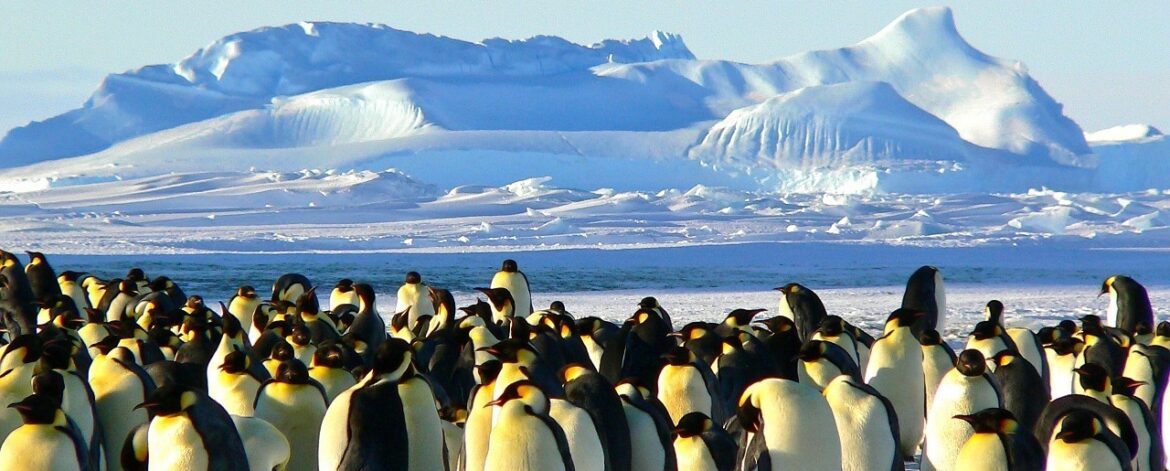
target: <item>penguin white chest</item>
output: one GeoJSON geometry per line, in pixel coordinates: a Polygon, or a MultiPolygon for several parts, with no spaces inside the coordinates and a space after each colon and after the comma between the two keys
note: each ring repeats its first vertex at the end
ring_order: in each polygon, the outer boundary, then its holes
{"type": "Polygon", "coordinates": [[[924,470],[949,470],[953,467],[959,451],[965,443],[974,433],[969,424],[952,418],[957,415],[972,414],[987,408],[1002,406],[993,385],[983,376],[967,377],[957,370],[952,370],[944,378],[937,390],[927,418],[926,431],[926,439],[922,466],[924,470]]]}
{"type": "Polygon", "coordinates": [[[676,423],[685,415],[690,412],[698,411],[710,416],[712,412],[712,401],[705,382],[698,369],[690,365],[677,366],[667,365],[660,372],[658,382],[658,398],[666,408],[672,423],[676,423]]]}
{"type": "Polygon", "coordinates": [[[74,445],[69,436],[56,430],[53,425],[25,425],[18,428],[7,437],[0,448],[0,463],[5,463],[5,467],[11,469],[52,470],[80,470],[74,445]]]}
{"type": "Polygon", "coordinates": [[[1086,470],[1103,471],[1122,470],[1121,464],[1108,446],[1098,440],[1090,439],[1075,443],[1067,443],[1060,439],[1051,441],[1046,463],[1046,469],[1053,470],[1086,470]]]}
{"type": "Polygon", "coordinates": [[[1006,451],[998,435],[989,433],[979,433],[971,436],[962,447],[955,462],[954,471],[1010,471],[1006,451]]]}
{"type": "Polygon", "coordinates": [[[191,470],[199,470],[208,469],[209,463],[208,452],[205,448],[202,438],[196,430],[192,422],[183,414],[177,414],[170,417],[155,417],[150,424],[148,435],[148,442],[153,445],[150,449],[149,471],[191,470]]]}
{"type": "Polygon", "coordinates": [[[514,401],[504,405],[499,416],[500,420],[492,429],[489,441],[489,448],[484,470],[527,471],[564,470],[565,466],[553,433],[543,421],[526,413],[520,403],[514,401]]]}
{"type": "Polygon", "coordinates": [[[1106,314],[1106,325],[1115,327],[1117,325],[1118,313],[1118,296],[1116,291],[1112,287],[1108,290],[1109,298],[1106,314]]]}
{"type": "Polygon", "coordinates": [[[687,438],[679,437],[676,438],[673,445],[675,450],[678,469],[683,470],[706,471],[718,471],[712,455],[700,436],[692,436],[687,438]]]}

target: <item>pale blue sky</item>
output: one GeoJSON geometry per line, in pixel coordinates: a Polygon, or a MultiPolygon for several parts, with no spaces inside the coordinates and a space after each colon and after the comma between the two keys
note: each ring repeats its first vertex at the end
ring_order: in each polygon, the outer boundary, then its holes
{"type": "Polygon", "coordinates": [[[397,28],[476,41],[487,37],[524,38],[539,34],[559,35],[575,42],[591,43],[602,39],[640,37],[655,29],[682,34],[690,49],[700,58],[758,63],[810,50],[845,46],[867,37],[904,12],[919,6],[950,4],[961,34],[978,49],[998,57],[1023,61],[1042,86],[1066,107],[1066,113],[1088,130],[1128,123],[1147,123],[1170,129],[1170,27],[1170,4],[1162,1],[1090,2],[1042,1],[918,2],[914,1],[850,2],[713,2],[703,3],[652,1],[492,2],[377,1],[317,2],[273,1],[129,2],[0,1],[0,132],[35,119],[43,119],[80,105],[105,75],[149,64],[174,62],[218,38],[238,31],[305,20],[323,20],[384,23],[397,28]]]}

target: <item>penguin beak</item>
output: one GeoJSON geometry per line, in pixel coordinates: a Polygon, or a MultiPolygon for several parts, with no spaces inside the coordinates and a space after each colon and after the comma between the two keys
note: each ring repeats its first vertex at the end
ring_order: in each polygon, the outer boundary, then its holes
{"type": "Polygon", "coordinates": [[[953,418],[956,419],[963,420],[963,421],[968,423],[974,425],[975,416],[971,415],[954,415],[953,418]]]}
{"type": "Polygon", "coordinates": [[[136,410],[146,408],[149,412],[149,410],[158,404],[150,401],[147,401],[134,406],[132,410],[136,410]]]}

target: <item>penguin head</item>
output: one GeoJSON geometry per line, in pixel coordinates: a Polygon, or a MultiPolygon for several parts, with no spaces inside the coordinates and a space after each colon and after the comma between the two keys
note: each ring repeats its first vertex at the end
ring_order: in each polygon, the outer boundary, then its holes
{"type": "Polygon", "coordinates": [[[983,375],[987,370],[987,366],[984,355],[980,351],[973,349],[968,349],[961,352],[957,357],[955,367],[959,372],[965,376],[971,377],[983,375]]]}
{"type": "Polygon", "coordinates": [[[1163,321],[1158,323],[1155,331],[1156,336],[1161,337],[1170,337],[1170,321],[1163,321]]]}
{"type": "Polygon", "coordinates": [[[20,415],[24,424],[55,425],[64,426],[67,422],[64,414],[60,410],[60,402],[47,395],[35,393],[26,397],[21,401],[9,404],[7,407],[15,409],[20,415]]]}
{"type": "Polygon", "coordinates": [[[143,402],[134,408],[145,408],[149,415],[167,417],[182,413],[196,404],[199,398],[198,394],[190,387],[177,383],[169,383],[158,388],[143,402]]]}
{"type": "Polygon", "coordinates": [[[1111,276],[1105,279],[1102,284],[1099,292],[1098,296],[1104,295],[1109,293],[1109,292],[1113,287],[1113,283],[1117,278],[1116,274],[1115,276],[1111,276]]]}
{"type": "Polygon", "coordinates": [[[117,285],[119,293],[125,294],[131,296],[138,296],[138,286],[134,280],[124,279],[119,281],[117,285]]]}
{"type": "Polygon", "coordinates": [[[59,372],[51,370],[46,370],[36,374],[32,379],[32,389],[34,393],[44,395],[54,400],[56,404],[59,408],[63,400],[65,388],[64,378],[59,372]]]}
{"type": "Polygon", "coordinates": [[[80,272],[74,271],[64,271],[59,273],[57,278],[59,283],[66,282],[72,282],[76,283],[84,274],[80,272]]]}
{"type": "Polygon", "coordinates": [[[793,320],[784,316],[776,316],[759,322],[774,334],[781,334],[789,332],[795,333],[795,324],[793,320]]]}
{"type": "Polygon", "coordinates": [[[558,301],[553,301],[550,305],[549,310],[554,311],[558,313],[566,313],[567,311],[565,306],[562,301],[556,300],[558,301]]]}
{"type": "Polygon", "coordinates": [[[659,308],[660,306],[659,302],[656,298],[651,296],[652,297],[645,297],[638,302],[638,307],[642,309],[652,309],[659,308]]]}
{"type": "Polygon", "coordinates": [[[548,413],[550,406],[550,401],[546,393],[535,383],[529,380],[520,380],[509,384],[499,396],[494,400],[489,402],[484,406],[503,406],[509,402],[517,400],[530,407],[538,413],[548,413]]]}
{"type": "Polygon", "coordinates": [[[71,341],[67,339],[57,340],[55,340],[45,343],[40,360],[39,369],[43,371],[55,370],[72,370],[73,364],[71,341]]]}
{"type": "Polygon", "coordinates": [[[408,343],[404,340],[396,338],[388,338],[376,347],[370,374],[376,377],[387,376],[392,380],[396,380],[405,374],[411,368],[413,359],[413,351],[408,343]]]}
{"type": "Polygon", "coordinates": [[[341,346],[334,344],[323,344],[315,351],[312,360],[313,367],[340,368],[344,368],[345,362],[345,353],[341,346]]]}
{"type": "Polygon", "coordinates": [[[280,339],[273,347],[270,355],[270,359],[280,362],[286,361],[295,358],[295,350],[293,346],[284,339],[280,339]]]}
{"type": "Polygon", "coordinates": [[[31,266],[42,265],[42,264],[47,265],[46,259],[43,253],[39,252],[30,251],[26,251],[26,253],[30,259],[29,265],[25,267],[27,271],[31,266]]]}
{"type": "Polygon", "coordinates": [[[244,330],[238,318],[234,314],[228,313],[225,308],[221,318],[222,328],[222,333],[232,339],[239,340],[244,336],[244,330]]]}
{"type": "Polygon", "coordinates": [[[748,326],[756,315],[766,311],[766,309],[735,309],[728,314],[724,320],[724,324],[734,327],[741,327],[748,326]]]}
{"type": "Polygon", "coordinates": [[[312,381],[307,368],[302,362],[296,359],[282,361],[277,367],[273,380],[284,383],[297,384],[308,384],[312,381]]]}
{"type": "Polygon", "coordinates": [[[814,362],[823,357],[826,351],[826,342],[818,340],[810,340],[801,346],[797,356],[801,361],[808,362],[814,362]]]}
{"type": "Polygon", "coordinates": [[[320,307],[318,299],[315,292],[316,287],[313,287],[299,295],[295,303],[297,313],[315,315],[320,312],[320,307]]]}
{"type": "Polygon", "coordinates": [[[5,364],[27,364],[35,362],[41,358],[43,351],[43,342],[36,334],[24,334],[14,338],[9,344],[5,346],[3,353],[0,358],[3,358],[5,364]],[[9,358],[15,359],[17,363],[10,363],[9,358]]]}
{"type": "Polygon", "coordinates": [[[1054,438],[1068,443],[1077,443],[1092,438],[1102,431],[1102,423],[1096,414],[1084,409],[1074,409],[1061,418],[1061,426],[1059,431],[1054,438]]]}
{"type": "Polygon", "coordinates": [[[502,262],[500,271],[509,273],[513,273],[519,271],[517,262],[511,259],[507,259],[502,262]]]}
{"type": "Polygon", "coordinates": [[[250,362],[247,354],[239,350],[234,350],[226,355],[221,365],[217,366],[224,372],[230,374],[241,374],[247,371],[250,365],[250,362]]]}
{"type": "Polygon", "coordinates": [[[1080,318],[1082,322],[1081,331],[1091,331],[1095,333],[1103,332],[1104,325],[1100,317],[1092,314],[1088,314],[1080,318]]]}
{"type": "Polygon", "coordinates": [[[145,281],[146,277],[145,273],[142,268],[135,267],[130,269],[124,279],[132,282],[145,281]]]}
{"type": "Polygon", "coordinates": [[[499,342],[492,346],[479,349],[494,356],[503,363],[518,363],[526,365],[530,365],[537,360],[537,353],[526,340],[518,339],[508,339],[499,342]]]}
{"type": "Polygon", "coordinates": [[[1013,364],[1021,358],[1017,352],[1011,349],[1007,349],[996,353],[990,360],[991,362],[995,364],[997,368],[1007,366],[1013,364]]]}
{"type": "Polygon", "coordinates": [[[1107,370],[1103,367],[1094,363],[1086,363],[1073,370],[1078,376],[1079,383],[1082,389],[1108,393],[1112,391],[1111,382],[1107,370]]]}
{"type": "Polygon", "coordinates": [[[499,373],[502,369],[502,363],[494,359],[485,361],[481,364],[475,366],[475,370],[479,377],[479,384],[487,384],[493,382],[497,378],[499,373]]]}
{"type": "Polygon", "coordinates": [[[886,320],[886,330],[893,328],[909,328],[920,318],[924,316],[923,312],[915,309],[907,308],[899,308],[891,313],[886,320]]]}
{"type": "Polygon", "coordinates": [[[991,300],[986,305],[984,310],[987,320],[1003,326],[1003,317],[1004,306],[1002,302],[997,300],[991,300]]]}
{"type": "Polygon", "coordinates": [[[1052,343],[1052,350],[1061,356],[1068,355],[1079,355],[1084,349],[1085,344],[1081,339],[1074,337],[1064,337],[1058,339],[1052,343]]]}
{"type": "Polygon", "coordinates": [[[295,347],[301,347],[308,346],[311,342],[312,336],[310,330],[303,324],[297,323],[292,326],[291,333],[285,338],[295,347]]]}
{"type": "Polygon", "coordinates": [[[1058,331],[1058,335],[1064,337],[1070,337],[1076,334],[1079,330],[1078,326],[1073,320],[1065,319],[1058,323],[1056,327],[1058,331]]]}
{"type": "Polygon", "coordinates": [[[714,426],[714,422],[706,414],[696,411],[688,413],[681,418],[672,431],[677,436],[683,438],[688,438],[701,435],[706,432],[710,431],[714,426]]]}
{"type": "Polygon", "coordinates": [[[1003,329],[999,323],[987,320],[989,321],[981,321],[976,324],[970,335],[976,340],[986,340],[998,337],[1003,334],[1003,329]]]}
{"type": "Polygon", "coordinates": [[[258,296],[255,288],[249,285],[243,285],[237,289],[236,295],[248,299],[254,299],[258,296]]]}
{"type": "Polygon", "coordinates": [[[824,318],[818,327],[816,332],[827,338],[837,338],[845,332],[845,321],[839,316],[831,315],[824,318]]]}
{"type": "Polygon", "coordinates": [[[572,382],[577,379],[592,373],[596,375],[596,373],[580,363],[572,363],[564,367],[558,372],[558,376],[561,380],[562,384],[567,384],[572,382]]]}
{"type": "Polygon", "coordinates": [[[1134,397],[1138,388],[1148,384],[1147,382],[1137,380],[1123,376],[1121,376],[1112,382],[1112,394],[1118,394],[1131,397],[1134,397]]]}
{"type": "Polygon", "coordinates": [[[498,312],[502,312],[506,313],[510,311],[511,307],[514,306],[514,299],[508,288],[499,287],[495,288],[474,288],[478,291],[482,292],[488,299],[493,309],[498,312]]]}
{"type": "Polygon", "coordinates": [[[406,273],[404,282],[407,284],[418,284],[422,282],[421,274],[415,271],[411,271],[406,273]]]}
{"type": "Polygon", "coordinates": [[[176,286],[174,282],[169,278],[165,276],[158,276],[148,284],[149,288],[153,291],[158,292],[164,292],[168,290],[174,289],[176,286]]]}
{"type": "Polygon", "coordinates": [[[999,408],[988,408],[972,414],[966,415],[956,415],[952,418],[965,421],[971,425],[975,433],[997,433],[1010,434],[1015,433],[1019,428],[1019,424],[1017,420],[1011,412],[1005,409],[999,408]]]}
{"type": "Polygon", "coordinates": [[[942,345],[943,341],[940,333],[934,329],[925,329],[919,336],[919,343],[924,346],[933,346],[942,345]]]}
{"type": "Polygon", "coordinates": [[[353,280],[347,278],[343,278],[336,283],[334,290],[339,291],[343,293],[347,293],[353,291],[354,284],[353,280]]]}
{"type": "Polygon", "coordinates": [[[684,347],[679,346],[675,346],[668,349],[662,356],[666,363],[672,366],[692,365],[696,357],[692,351],[684,347]]]}

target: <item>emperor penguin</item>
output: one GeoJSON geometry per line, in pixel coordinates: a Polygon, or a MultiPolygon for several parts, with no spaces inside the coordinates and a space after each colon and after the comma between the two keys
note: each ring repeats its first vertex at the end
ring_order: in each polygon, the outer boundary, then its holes
{"type": "Polygon", "coordinates": [[[797,364],[799,351],[803,343],[799,338],[794,322],[789,318],[782,316],[777,316],[760,322],[771,333],[761,340],[772,359],[779,369],[779,376],[786,379],[798,380],[797,364]]]}
{"type": "MultiPolygon", "coordinates": [[[[11,343],[4,347],[3,357],[0,362],[0,404],[6,404],[18,401],[33,393],[32,380],[42,354],[42,342],[35,334],[25,334],[14,338],[11,343]]],[[[0,411],[0,437],[6,436],[21,425],[22,421],[18,410],[5,408],[0,411]]]]}
{"type": "Polygon", "coordinates": [[[464,437],[463,444],[460,454],[461,461],[458,468],[465,471],[483,471],[486,460],[492,424],[492,408],[488,403],[494,399],[494,391],[496,380],[503,364],[493,358],[475,367],[479,383],[472,388],[467,403],[469,408],[467,417],[464,424],[464,437]]]}
{"type": "Polygon", "coordinates": [[[1105,426],[1097,416],[1087,410],[1073,410],[1062,419],[1059,430],[1049,442],[1045,468],[1049,470],[1072,470],[1077,469],[1090,470],[1131,470],[1130,461],[1130,453],[1125,444],[1105,426]]]}
{"type": "Polygon", "coordinates": [[[1137,471],[1158,470],[1164,470],[1165,455],[1161,435],[1159,431],[1159,419],[1156,419],[1148,406],[1138,398],[1134,394],[1140,382],[1123,376],[1117,378],[1113,383],[1112,393],[1109,397],[1109,403],[1126,414],[1134,428],[1138,439],[1138,449],[1132,460],[1133,469],[1137,471]]]}
{"type": "Polygon", "coordinates": [[[577,334],[586,349],[591,363],[595,370],[600,371],[601,365],[601,359],[604,353],[604,349],[609,337],[619,329],[611,323],[596,317],[586,317],[576,320],[576,326],[577,334]]]}
{"type": "Polygon", "coordinates": [[[352,346],[355,353],[362,357],[364,363],[369,364],[373,357],[374,353],[387,338],[386,324],[378,312],[376,304],[376,296],[372,286],[365,283],[354,284],[354,290],[358,299],[358,312],[349,328],[343,337],[343,342],[352,346]]]}
{"type": "Polygon", "coordinates": [[[586,410],[562,398],[550,397],[548,416],[562,429],[574,469],[582,471],[606,471],[610,466],[607,457],[606,448],[603,444],[602,431],[586,410]]]}
{"type": "Polygon", "coordinates": [[[339,346],[334,344],[323,345],[316,350],[308,371],[309,375],[324,387],[328,401],[332,402],[337,396],[357,383],[352,373],[345,369],[345,351],[339,346]]]}
{"type": "Polygon", "coordinates": [[[255,417],[266,420],[284,433],[290,444],[292,451],[288,466],[289,471],[309,471],[317,469],[318,461],[318,444],[322,423],[327,407],[327,398],[323,387],[309,376],[304,364],[295,359],[283,362],[278,367],[273,379],[265,383],[258,392],[254,403],[255,417]]]}
{"type": "Polygon", "coordinates": [[[923,266],[914,272],[908,279],[902,302],[902,308],[907,308],[924,313],[913,329],[916,335],[920,334],[924,329],[934,329],[944,333],[946,325],[946,292],[941,271],[934,266],[923,266]]]}
{"type": "Polygon", "coordinates": [[[35,300],[43,301],[62,294],[57,278],[56,274],[43,253],[30,251],[26,252],[31,260],[24,268],[31,289],[35,300]]]}
{"type": "Polygon", "coordinates": [[[291,448],[283,433],[267,421],[255,417],[234,415],[230,416],[240,436],[247,454],[248,467],[252,471],[265,471],[280,470],[286,467],[291,455],[291,448]]]}
{"type": "Polygon", "coordinates": [[[1014,343],[1001,326],[993,321],[979,321],[976,325],[968,337],[966,349],[972,349],[977,350],[986,358],[991,358],[1001,351],[1008,350],[1016,350],[1014,343]]]}
{"type": "Polygon", "coordinates": [[[235,295],[229,300],[228,304],[227,311],[234,316],[245,329],[250,329],[253,324],[253,316],[256,311],[261,305],[261,301],[253,287],[249,285],[245,285],[238,288],[235,295]]]}
{"type": "Polygon", "coordinates": [[[81,285],[83,273],[72,271],[64,271],[59,274],[57,278],[57,283],[62,294],[71,298],[78,309],[82,311],[87,308],[91,308],[90,302],[85,290],[81,285]]]}
{"type": "Polygon", "coordinates": [[[485,468],[490,470],[539,471],[546,470],[558,470],[571,471],[575,468],[563,430],[549,415],[551,409],[549,398],[536,384],[529,381],[519,381],[509,385],[498,398],[488,404],[500,409],[498,422],[492,428],[485,468]]]}
{"type": "Polygon", "coordinates": [[[623,408],[622,402],[615,389],[603,376],[581,364],[569,364],[561,370],[560,375],[564,385],[565,399],[588,412],[596,426],[604,447],[609,471],[631,471],[631,443],[629,439],[630,429],[623,408]]]}
{"type": "Polygon", "coordinates": [[[868,346],[859,344],[848,324],[839,316],[832,315],[826,316],[812,336],[812,340],[821,340],[830,342],[839,346],[851,357],[854,363],[860,368],[864,366],[859,352],[862,348],[866,350],[868,360],[868,346]]]}
{"type": "Polygon", "coordinates": [[[295,273],[287,273],[279,277],[273,284],[271,302],[276,303],[282,301],[290,303],[295,303],[298,298],[313,287],[309,279],[303,275],[295,273]]]}
{"type": "Polygon", "coordinates": [[[662,319],[664,323],[668,326],[669,330],[673,331],[674,330],[671,318],[668,312],[662,307],[657,298],[652,296],[643,298],[638,304],[639,309],[647,309],[655,311],[662,319]]]}
{"type": "Polygon", "coordinates": [[[88,465],[88,448],[79,430],[69,420],[54,398],[43,394],[32,394],[20,401],[7,405],[17,411],[21,417],[22,424],[6,437],[0,447],[0,463],[4,463],[6,468],[34,471],[62,471],[90,469],[88,465]]]}
{"type": "Polygon", "coordinates": [[[665,406],[672,423],[676,424],[685,414],[696,411],[702,412],[709,417],[714,415],[715,410],[719,412],[718,416],[724,416],[720,398],[716,390],[715,377],[707,366],[698,362],[694,353],[683,347],[673,347],[664,356],[666,363],[658,373],[657,384],[657,398],[665,406]]]}
{"type": "Polygon", "coordinates": [[[841,443],[843,471],[888,470],[905,470],[905,465],[900,451],[898,424],[896,413],[891,403],[875,389],[847,375],[839,375],[828,383],[822,392],[832,411],[841,443]]]}
{"type": "Polygon", "coordinates": [[[155,382],[140,365],[136,363],[133,354],[124,347],[116,347],[95,357],[88,373],[89,382],[94,394],[97,417],[102,429],[103,447],[107,451],[106,458],[107,468],[113,470],[122,469],[118,454],[113,450],[120,450],[126,437],[137,427],[148,422],[149,418],[146,411],[137,408],[155,389],[155,382]]]}
{"type": "Polygon", "coordinates": [[[649,390],[627,381],[617,383],[615,387],[622,404],[624,414],[629,427],[629,433],[627,437],[631,451],[630,460],[632,470],[662,470],[666,471],[677,470],[676,457],[671,438],[671,423],[664,406],[651,395],[649,390]]]}
{"type": "Polygon", "coordinates": [[[357,384],[338,395],[329,406],[328,411],[320,424],[318,469],[400,469],[418,471],[433,469],[444,469],[443,436],[435,398],[430,386],[424,377],[418,374],[413,363],[413,352],[404,340],[390,339],[378,346],[371,369],[357,384]],[[385,446],[388,441],[402,446],[385,446]]]}
{"type": "Polygon", "coordinates": [[[251,417],[254,413],[254,402],[257,394],[263,382],[270,378],[259,378],[252,373],[251,360],[247,354],[239,350],[227,354],[220,363],[215,366],[215,373],[208,376],[208,395],[222,405],[227,412],[232,415],[251,417]]]}
{"type": "Polygon", "coordinates": [[[106,322],[119,321],[126,317],[130,317],[133,313],[131,309],[138,299],[140,293],[135,282],[128,280],[123,280],[117,285],[114,296],[111,299],[106,309],[106,322]]]}
{"type": "Polygon", "coordinates": [[[716,335],[720,337],[727,337],[741,331],[744,332],[751,332],[751,323],[753,318],[760,313],[765,312],[767,309],[733,309],[725,318],[723,322],[715,326],[713,330],[716,335]]]}
{"type": "Polygon", "coordinates": [[[1084,348],[1084,343],[1081,339],[1073,337],[1063,337],[1056,340],[1046,347],[1045,351],[1050,370],[1049,385],[1050,395],[1053,400],[1074,393],[1075,374],[1074,370],[1078,362],[1080,355],[1084,348]]]}
{"type": "Polygon", "coordinates": [[[816,330],[827,315],[825,307],[817,294],[811,290],[797,283],[790,283],[775,289],[783,294],[779,304],[780,314],[794,321],[796,325],[798,336],[802,343],[811,339],[812,334],[816,330]]]}
{"type": "Polygon", "coordinates": [[[171,384],[159,388],[140,406],[153,416],[150,422],[148,436],[149,470],[205,470],[248,471],[247,456],[240,436],[229,414],[217,403],[202,392],[177,384],[171,384]]]}
{"type": "Polygon", "coordinates": [[[839,375],[846,375],[860,382],[861,374],[853,360],[845,350],[836,344],[830,342],[817,340],[809,340],[801,349],[799,355],[798,374],[801,383],[806,384],[822,391],[827,384],[839,375]]]}
{"type": "Polygon", "coordinates": [[[972,414],[957,415],[953,418],[968,423],[974,432],[962,446],[955,461],[955,471],[979,471],[992,470],[1015,471],[1030,471],[1044,469],[1045,459],[1044,450],[1030,429],[1023,427],[1007,409],[989,408],[972,414]]]}
{"type": "Polygon", "coordinates": [[[330,294],[329,311],[336,311],[339,306],[346,305],[358,306],[358,300],[353,288],[354,280],[345,278],[338,281],[330,294]]]}
{"type": "Polygon", "coordinates": [[[789,380],[770,378],[755,383],[747,388],[740,399],[737,417],[739,423],[747,432],[746,439],[749,443],[762,437],[763,444],[758,457],[745,452],[744,460],[767,460],[772,469],[839,470],[843,469],[841,443],[833,414],[828,402],[815,388],[789,380]]]}
{"type": "Polygon", "coordinates": [[[705,471],[720,471],[733,469],[737,452],[737,446],[733,438],[720,426],[714,423],[711,418],[700,412],[692,412],[682,417],[673,430],[675,436],[673,445],[679,468],[684,470],[705,471]]]}
{"type": "Polygon", "coordinates": [[[40,371],[32,380],[33,393],[41,393],[60,398],[60,407],[76,426],[81,434],[89,454],[89,467],[99,467],[102,460],[101,439],[101,431],[94,402],[94,395],[86,378],[78,374],[67,346],[61,345],[68,342],[52,341],[46,345],[41,360],[40,371]]]}
{"type": "Polygon", "coordinates": [[[1001,390],[1003,398],[1003,408],[1010,412],[1015,420],[1026,430],[1032,430],[1050,399],[1047,382],[1043,380],[1032,364],[1016,352],[1012,350],[1003,350],[990,359],[996,366],[993,374],[1001,390]]]}
{"type": "Polygon", "coordinates": [[[1103,283],[1099,295],[1109,294],[1109,303],[1107,308],[1106,325],[1121,329],[1127,333],[1132,334],[1136,331],[1139,324],[1151,329],[1155,324],[1153,312],[1147,291],[1142,285],[1132,278],[1121,275],[1115,275],[1106,279],[1103,283]]]}
{"type": "Polygon", "coordinates": [[[502,325],[506,320],[515,316],[518,311],[515,308],[515,302],[513,297],[507,288],[499,287],[493,288],[475,288],[487,297],[491,308],[491,320],[498,325],[502,325]]]}
{"type": "Polygon", "coordinates": [[[1166,389],[1166,375],[1170,370],[1170,350],[1161,347],[1138,344],[1133,344],[1129,349],[1122,374],[1125,378],[1131,378],[1138,381],[1134,395],[1153,410],[1160,410],[1161,399],[1166,389]]]}
{"type": "Polygon", "coordinates": [[[524,273],[518,269],[518,265],[515,260],[508,259],[503,262],[500,270],[494,275],[490,285],[491,288],[506,288],[511,295],[514,305],[516,314],[525,317],[533,312],[529,281],[524,273]]]}
{"type": "Polygon", "coordinates": [[[406,274],[404,283],[397,291],[395,312],[403,312],[409,310],[407,327],[413,330],[421,317],[433,317],[435,313],[435,307],[430,297],[428,286],[423,283],[421,275],[417,272],[412,271],[406,274]]]}
{"type": "Polygon", "coordinates": [[[923,366],[923,350],[911,328],[924,313],[912,309],[902,308],[891,313],[885,324],[885,335],[875,340],[864,378],[865,382],[877,390],[891,402],[898,417],[902,458],[908,461],[913,459],[919,442],[922,440],[926,410],[925,399],[926,387],[923,366]]]}
{"type": "Polygon", "coordinates": [[[927,328],[919,337],[923,353],[923,367],[926,390],[926,404],[931,404],[936,390],[945,375],[953,369],[957,358],[953,350],[941,337],[937,330],[927,328]]]}
{"type": "Polygon", "coordinates": [[[978,350],[968,349],[960,353],[954,369],[944,377],[937,390],[927,416],[926,433],[922,456],[921,466],[924,471],[953,469],[960,449],[973,433],[969,425],[953,419],[954,416],[972,414],[988,408],[1002,408],[1002,397],[994,378],[987,371],[988,366],[984,357],[978,350]]]}

